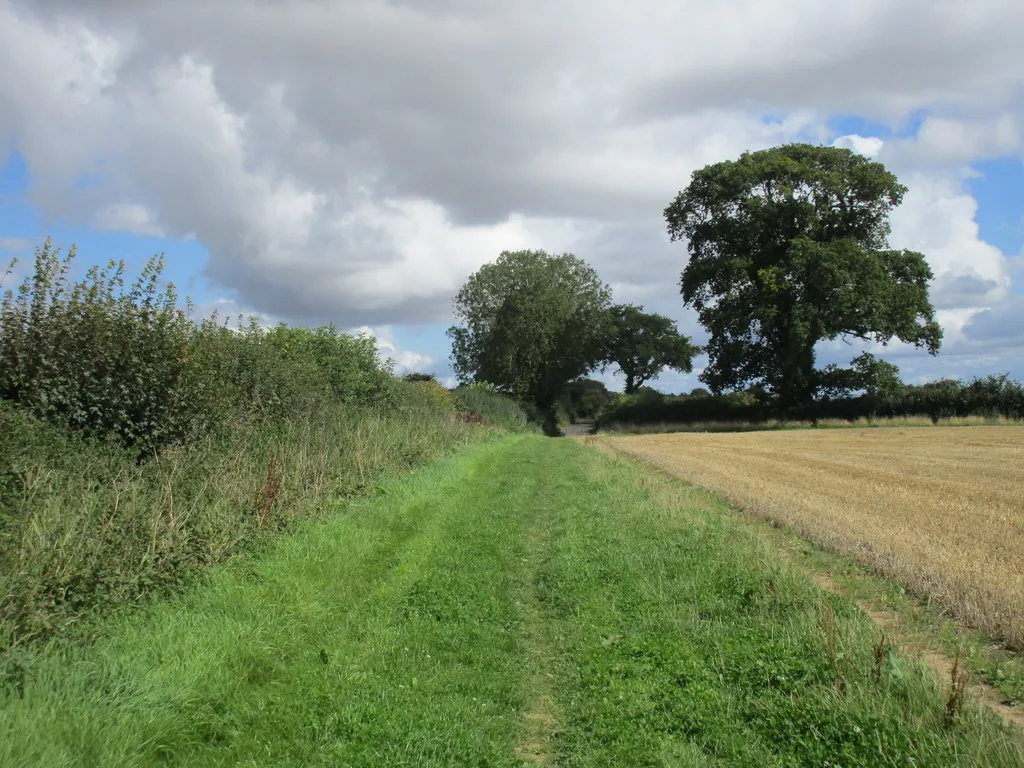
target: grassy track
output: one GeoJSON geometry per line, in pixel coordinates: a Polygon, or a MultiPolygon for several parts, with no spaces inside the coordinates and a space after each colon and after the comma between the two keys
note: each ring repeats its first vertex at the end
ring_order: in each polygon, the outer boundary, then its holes
{"type": "Polygon", "coordinates": [[[872,624],[849,604],[823,594],[798,573],[785,567],[753,533],[730,522],[706,495],[682,488],[671,506],[645,490],[643,470],[612,461],[578,444],[530,436],[487,443],[388,486],[373,499],[343,508],[331,521],[310,526],[260,559],[218,571],[207,586],[152,611],[112,623],[107,637],[88,648],[44,650],[31,659],[25,684],[15,681],[0,702],[0,766],[130,765],[563,766],[1020,765],[1020,740],[969,702],[949,726],[944,724],[945,698],[923,668],[879,647],[872,624]]]}

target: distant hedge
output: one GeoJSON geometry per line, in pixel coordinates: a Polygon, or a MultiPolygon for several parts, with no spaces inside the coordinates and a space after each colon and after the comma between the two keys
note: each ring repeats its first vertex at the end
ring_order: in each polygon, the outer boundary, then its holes
{"type": "MultiPolygon", "coordinates": [[[[1005,375],[994,375],[965,382],[947,379],[922,385],[904,385],[884,394],[822,399],[792,413],[790,419],[806,421],[841,419],[852,421],[864,418],[925,417],[935,422],[943,418],[976,416],[1024,419],[1024,386],[1005,375]]],[[[706,422],[758,423],[773,420],[777,414],[776,405],[770,398],[753,393],[743,392],[714,395],[702,393],[667,397],[649,391],[628,397],[622,395],[603,409],[598,418],[598,427],[607,427],[615,423],[640,425],[659,423],[688,424],[706,422]]]]}

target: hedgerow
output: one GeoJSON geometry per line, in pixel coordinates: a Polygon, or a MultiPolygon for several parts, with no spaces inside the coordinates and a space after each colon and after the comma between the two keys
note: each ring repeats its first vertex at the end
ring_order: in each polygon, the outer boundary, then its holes
{"type": "MultiPolygon", "coordinates": [[[[123,262],[92,268],[73,280],[75,249],[62,256],[49,240],[37,252],[32,274],[0,298],[0,686],[6,673],[17,674],[18,647],[87,624],[90,616],[179,589],[206,565],[253,550],[271,534],[288,530],[299,520],[328,511],[336,500],[370,491],[383,473],[405,471],[480,435],[482,427],[457,418],[454,397],[436,382],[398,382],[370,337],[352,337],[333,328],[262,327],[254,320],[227,325],[214,316],[197,322],[161,278],[163,260],[153,258],[134,282],[127,283],[123,262]]],[[[526,422],[516,405],[495,394],[488,399],[488,422],[495,424],[526,422]]]]}

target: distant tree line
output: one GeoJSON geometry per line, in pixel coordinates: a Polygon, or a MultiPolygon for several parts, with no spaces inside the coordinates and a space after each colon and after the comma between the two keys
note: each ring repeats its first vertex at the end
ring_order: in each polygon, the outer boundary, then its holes
{"type": "MultiPolygon", "coordinates": [[[[883,418],[926,417],[937,423],[941,419],[976,416],[989,418],[1024,419],[1024,386],[1004,375],[977,378],[969,382],[947,379],[920,385],[904,385],[875,392],[818,399],[790,412],[788,418],[812,422],[828,419],[854,420],[883,418]]],[[[619,424],[690,424],[711,422],[730,423],[761,423],[778,417],[777,408],[771,397],[759,387],[715,395],[700,388],[688,394],[668,396],[649,390],[632,397],[622,397],[611,401],[598,412],[598,427],[619,424]]]]}

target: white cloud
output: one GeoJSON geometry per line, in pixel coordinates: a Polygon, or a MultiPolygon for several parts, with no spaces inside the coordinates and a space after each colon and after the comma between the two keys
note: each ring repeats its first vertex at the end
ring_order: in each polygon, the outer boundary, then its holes
{"type": "Polygon", "coordinates": [[[909,189],[903,204],[893,215],[891,242],[894,247],[911,249],[924,253],[936,276],[934,301],[941,308],[965,307],[976,308],[1002,302],[1009,296],[1011,285],[1009,261],[1000,249],[982,240],[975,220],[977,201],[964,190],[964,175],[953,173],[929,173],[911,172],[900,176],[909,189]]]}
{"type": "Polygon", "coordinates": [[[591,261],[625,300],[638,300],[693,325],[677,294],[686,248],[667,242],[661,211],[701,165],[790,140],[833,142],[884,161],[912,190],[894,218],[893,244],[925,251],[937,273],[936,297],[946,309],[996,307],[1010,295],[1010,267],[1006,256],[979,238],[975,202],[964,187],[970,161],[1023,152],[1024,8],[1011,0],[871,0],[847,5],[798,0],[768,5],[753,0],[542,3],[538,0],[425,3],[151,0],[131,4],[109,0],[0,0],[0,147],[16,140],[31,169],[32,198],[47,219],[78,220],[106,229],[198,239],[211,253],[207,274],[246,307],[294,321],[380,326],[447,319],[451,296],[469,273],[504,250],[527,247],[574,251],[591,261]],[[899,125],[921,112],[930,112],[914,136],[903,140],[830,133],[829,116],[850,113],[899,125]]]}
{"type": "Polygon", "coordinates": [[[142,235],[160,237],[164,235],[163,230],[153,216],[144,206],[131,203],[116,203],[99,210],[92,221],[97,230],[119,231],[142,235]]]}
{"type": "Polygon", "coordinates": [[[26,238],[12,237],[0,237],[0,251],[11,252],[15,252],[32,251],[36,245],[35,241],[26,238]]]}
{"type": "Polygon", "coordinates": [[[381,326],[375,327],[363,326],[349,331],[352,335],[365,335],[375,338],[379,355],[384,359],[390,359],[393,363],[393,374],[400,375],[416,372],[423,373],[433,371],[438,362],[435,358],[425,354],[409,350],[401,349],[392,326],[381,326]]]}
{"type": "Polygon", "coordinates": [[[846,148],[865,156],[873,158],[878,156],[885,144],[883,139],[876,137],[864,137],[854,134],[839,137],[833,141],[833,146],[846,148]]]}
{"type": "Polygon", "coordinates": [[[1024,117],[1017,113],[1003,112],[987,115],[982,120],[976,117],[968,119],[933,116],[926,117],[917,132],[912,137],[892,142],[889,155],[892,160],[906,164],[912,163],[920,167],[951,166],[964,165],[977,160],[1018,155],[1024,152],[1024,117]]]}

